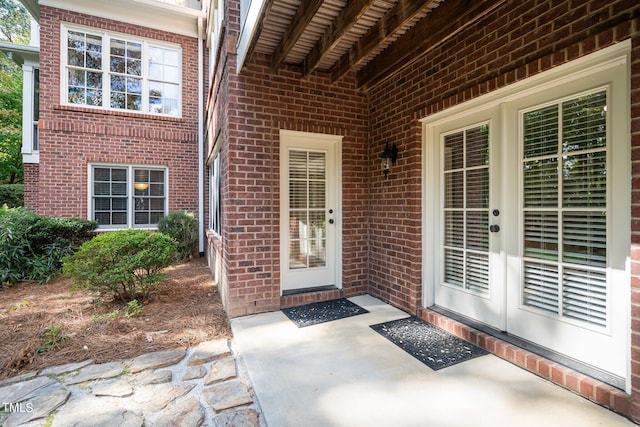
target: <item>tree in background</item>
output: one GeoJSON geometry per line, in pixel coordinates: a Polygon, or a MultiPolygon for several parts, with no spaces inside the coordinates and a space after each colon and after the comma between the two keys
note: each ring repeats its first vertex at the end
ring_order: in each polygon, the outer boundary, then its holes
{"type": "MultiPolygon", "coordinates": [[[[22,69],[4,54],[0,52],[0,184],[7,183],[9,184],[23,182],[23,168],[21,152],[22,138],[22,69]]],[[[30,16],[18,0],[0,0],[0,41],[4,41],[17,44],[28,44],[30,35],[30,16]]]]}

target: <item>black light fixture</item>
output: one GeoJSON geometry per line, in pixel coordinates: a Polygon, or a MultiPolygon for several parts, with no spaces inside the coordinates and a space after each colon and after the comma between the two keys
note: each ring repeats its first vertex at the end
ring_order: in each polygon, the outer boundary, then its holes
{"type": "Polygon", "coordinates": [[[398,151],[397,147],[395,143],[390,146],[387,141],[384,151],[381,155],[382,163],[382,170],[386,179],[388,175],[391,165],[394,164],[397,159],[398,151]]]}

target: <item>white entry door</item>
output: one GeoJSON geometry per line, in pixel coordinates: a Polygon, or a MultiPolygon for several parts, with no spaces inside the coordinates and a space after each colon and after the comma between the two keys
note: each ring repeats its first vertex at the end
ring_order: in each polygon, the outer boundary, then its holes
{"type": "Polygon", "coordinates": [[[583,66],[556,78],[544,74],[528,87],[525,81],[501,97],[444,115],[426,126],[425,259],[425,282],[433,291],[433,303],[607,372],[629,383],[630,277],[630,161],[627,56],[614,50],[610,58],[596,56],[591,66],[583,66]]]}
{"type": "Polygon", "coordinates": [[[339,197],[340,168],[338,167],[341,137],[336,136],[287,131],[281,131],[280,157],[281,187],[281,290],[286,291],[328,286],[340,287],[338,263],[340,254],[340,211],[341,205],[339,197]]]}

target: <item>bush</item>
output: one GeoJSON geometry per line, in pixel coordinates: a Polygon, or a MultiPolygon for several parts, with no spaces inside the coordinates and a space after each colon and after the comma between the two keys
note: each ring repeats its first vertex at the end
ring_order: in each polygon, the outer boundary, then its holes
{"type": "Polygon", "coordinates": [[[140,230],[123,230],[100,234],[82,245],[75,254],[65,258],[63,268],[64,274],[73,278],[76,284],[82,287],[107,293],[126,302],[138,298],[146,299],[150,293],[166,276],[159,272],[172,263],[176,255],[176,242],[170,237],[162,233],[140,230]]]}
{"type": "Polygon", "coordinates": [[[178,260],[189,258],[195,252],[198,239],[198,221],[194,213],[186,211],[178,211],[170,214],[160,220],[158,224],[158,230],[163,233],[168,235],[173,238],[178,242],[177,252],[178,256],[178,260]]]}
{"type": "Polygon", "coordinates": [[[10,208],[19,207],[23,206],[24,202],[24,184],[2,184],[0,187],[0,206],[6,205],[10,208]]]}
{"type": "Polygon", "coordinates": [[[26,208],[15,208],[13,209],[0,209],[0,279],[2,283],[13,283],[23,280],[33,280],[43,284],[59,273],[61,266],[61,259],[72,253],[77,246],[90,238],[91,232],[99,225],[95,222],[78,219],[64,219],[41,217],[26,208]]]}

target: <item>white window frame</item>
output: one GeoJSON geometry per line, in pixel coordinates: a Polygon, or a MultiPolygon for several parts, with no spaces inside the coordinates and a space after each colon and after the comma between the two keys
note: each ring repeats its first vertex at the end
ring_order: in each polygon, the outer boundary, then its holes
{"type": "Polygon", "coordinates": [[[207,42],[207,47],[209,50],[209,78],[212,86],[215,74],[217,53],[219,48],[222,27],[224,19],[224,0],[212,0],[209,12],[207,42]]]}
{"type": "Polygon", "coordinates": [[[61,55],[60,72],[60,105],[110,111],[114,111],[145,115],[180,118],[182,117],[182,89],[183,85],[182,66],[182,49],[180,45],[117,33],[84,26],[74,25],[63,23],[61,27],[60,48],[61,55]],[[68,88],[69,84],[68,71],[68,36],[70,31],[75,31],[90,35],[102,37],[102,60],[101,69],[95,71],[102,74],[102,106],[97,106],[68,102],[68,88]],[[140,110],[121,108],[112,108],[110,104],[111,94],[110,76],[114,74],[110,69],[110,43],[111,39],[121,40],[134,43],[142,44],[142,72],[141,76],[142,82],[141,94],[142,98],[140,110]],[[178,84],[177,112],[175,114],[157,113],[149,110],[149,83],[160,81],[149,76],[149,64],[151,60],[149,50],[153,47],[175,51],[178,57],[178,62],[175,66],[178,74],[176,83],[165,79],[159,82],[164,83],[178,84]]]}
{"type": "Polygon", "coordinates": [[[135,182],[134,175],[134,170],[162,170],[164,174],[164,216],[168,215],[169,211],[169,171],[166,166],[127,164],[101,163],[89,163],[87,171],[88,180],[87,193],[88,198],[87,207],[87,219],[94,220],[94,189],[94,174],[93,172],[95,168],[118,168],[127,170],[126,175],[127,179],[126,183],[127,213],[127,224],[117,225],[99,225],[98,230],[107,230],[130,229],[130,228],[156,230],[157,224],[153,224],[135,225],[135,194],[133,186],[135,182]]]}
{"type": "Polygon", "coordinates": [[[214,152],[211,158],[209,165],[210,170],[209,175],[209,205],[210,209],[209,216],[209,229],[217,236],[221,237],[222,225],[222,200],[221,196],[222,176],[221,171],[222,167],[221,162],[221,151],[218,147],[214,152]]]}

